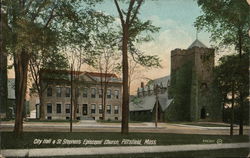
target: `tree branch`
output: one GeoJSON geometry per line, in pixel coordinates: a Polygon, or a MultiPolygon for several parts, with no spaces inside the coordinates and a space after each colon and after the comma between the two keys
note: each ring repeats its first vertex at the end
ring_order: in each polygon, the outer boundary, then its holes
{"type": "Polygon", "coordinates": [[[31,4],[36,0],[30,0],[28,4],[26,5],[25,9],[24,14],[27,14],[30,9],[31,4]]]}
{"type": "Polygon", "coordinates": [[[36,88],[38,92],[39,93],[41,89],[40,89],[39,84],[38,81],[39,83],[38,78],[38,71],[37,73],[38,69],[36,72],[36,69],[34,65],[34,62],[32,60],[34,59],[31,59],[30,63],[30,67],[31,75],[35,83],[36,87],[36,88]]]}
{"type": "Polygon", "coordinates": [[[133,6],[135,2],[135,0],[131,0],[129,6],[126,19],[126,24],[129,24],[130,22],[130,16],[133,9],[133,6]]]}
{"type": "Polygon", "coordinates": [[[31,21],[34,21],[38,15],[42,8],[42,5],[43,7],[45,3],[46,4],[48,0],[44,0],[42,4],[40,4],[35,14],[32,16],[31,21]]]}
{"type": "Polygon", "coordinates": [[[118,0],[114,0],[117,10],[119,14],[122,25],[122,28],[124,26],[125,22],[124,21],[122,12],[117,1],[118,0]]]}
{"type": "Polygon", "coordinates": [[[56,7],[53,7],[50,14],[49,18],[44,27],[45,28],[47,28],[54,16],[53,17],[54,11],[56,7]]]}
{"type": "Polygon", "coordinates": [[[139,0],[138,4],[132,18],[129,24],[130,26],[132,24],[136,16],[141,5],[143,1],[144,0],[139,0]]]}

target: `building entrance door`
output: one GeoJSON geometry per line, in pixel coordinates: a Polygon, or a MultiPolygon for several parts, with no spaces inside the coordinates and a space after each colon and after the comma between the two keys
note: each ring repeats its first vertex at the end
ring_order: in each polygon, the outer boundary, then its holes
{"type": "Polygon", "coordinates": [[[201,110],[201,114],[200,118],[203,119],[207,118],[206,117],[206,109],[203,107],[201,110]]]}
{"type": "Polygon", "coordinates": [[[85,115],[89,114],[88,113],[88,108],[87,104],[83,104],[82,110],[82,114],[85,115]]]}

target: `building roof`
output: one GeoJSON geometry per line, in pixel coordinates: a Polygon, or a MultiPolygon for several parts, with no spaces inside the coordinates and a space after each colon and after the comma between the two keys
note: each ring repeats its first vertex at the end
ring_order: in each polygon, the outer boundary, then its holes
{"type": "MultiPolygon", "coordinates": [[[[133,101],[131,101],[129,105],[130,111],[145,111],[150,110],[152,112],[154,108],[156,101],[156,96],[154,95],[150,95],[152,96],[146,96],[142,98],[137,98],[133,101]]],[[[166,91],[165,93],[161,94],[160,93],[158,97],[159,99],[159,104],[162,110],[165,111],[172,101],[172,99],[168,99],[168,96],[166,91]]]]}
{"type": "Polygon", "coordinates": [[[194,47],[205,48],[207,48],[207,46],[205,46],[202,42],[197,39],[187,48],[190,49],[194,47]]]}
{"type": "MultiPolygon", "coordinates": [[[[59,70],[47,69],[43,69],[42,68],[41,73],[50,73],[65,74],[71,74],[71,71],[69,70],[59,70]]],[[[74,74],[77,75],[84,73],[85,72],[79,71],[74,71],[74,74]]]]}
{"type": "Polygon", "coordinates": [[[13,78],[9,78],[8,81],[8,99],[15,99],[15,79],[13,78]]]}
{"type": "MultiPolygon", "coordinates": [[[[84,73],[94,77],[99,77],[103,76],[103,78],[106,74],[107,77],[116,77],[117,79],[117,75],[112,73],[106,73],[108,74],[95,72],[79,71],[74,71],[73,73],[77,75],[79,74],[83,74],[84,73]]],[[[72,72],[69,70],[54,70],[48,69],[45,69],[41,70],[42,72],[51,73],[64,73],[69,74],[72,72]]]]}
{"type": "Polygon", "coordinates": [[[86,72],[84,73],[91,75],[89,76],[98,77],[106,77],[104,76],[109,77],[113,77],[118,78],[116,74],[110,73],[105,74],[105,73],[91,72],[86,72]]]}
{"type": "Polygon", "coordinates": [[[137,91],[140,92],[151,90],[154,90],[154,86],[157,85],[158,85],[162,88],[167,88],[169,85],[170,80],[170,76],[168,76],[170,75],[166,76],[152,80],[149,81],[144,88],[139,87],[137,91]]]}
{"type": "Polygon", "coordinates": [[[121,83],[123,81],[119,78],[118,78],[116,74],[110,73],[105,74],[105,73],[89,72],[85,72],[85,74],[89,76],[96,81],[99,82],[100,82],[102,77],[103,81],[104,81],[106,76],[107,81],[108,82],[117,82],[121,83]]]}
{"type": "MultiPolygon", "coordinates": [[[[154,95],[147,95],[142,97],[137,98],[137,97],[132,99],[134,100],[130,102],[130,111],[144,111],[148,110],[153,111],[156,101],[156,96],[154,95]]],[[[138,88],[138,92],[146,91],[150,90],[154,90],[154,86],[157,85],[158,85],[162,88],[167,88],[169,85],[170,79],[170,75],[166,76],[149,81],[145,87],[143,88],[138,88]]],[[[158,95],[159,100],[159,104],[162,110],[165,111],[172,101],[172,99],[168,99],[168,91],[166,91],[163,93],[158,95]]]]}
{"type": "Polygon", "coordinates": [[[169,75],[167,76],[163,76],[165,77],[158,78],[149,82],[149,83],[146,84],[148,85],[157,85],[165,87],[169,87],[168,86],[170,80],[170,76],[169,75]]]}
{"type": "MultiPolygon", "coordinates": [[[[104,78],[106,74],[106,76],[108,80],[108,82],[119,82],[119,84],[122,80],[119,78],[118,78],[116,74],[110,73],[105,74],[105,73],[92,72],[80,71],[75,71],[74,70],[73,75],[81,75],[79,76],[85,75],[92,79],[94,81],[100,82],[102,77],[104,78]]],[[[71,71],[69,70],[56,70],[44,69],[40,71],[42,73],[48,74],[44,79],[59,80],[69,80],[70,78],[71,71]],[[51,75],[50,74],[57,74],[60,76],[51,75]]]]}

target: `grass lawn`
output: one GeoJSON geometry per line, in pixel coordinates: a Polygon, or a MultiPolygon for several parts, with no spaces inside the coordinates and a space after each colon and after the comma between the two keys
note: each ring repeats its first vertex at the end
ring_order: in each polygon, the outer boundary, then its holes
{"type": "MultiPolygon", "coordinates": [[[[71,145],[63,144],[58,144],[60,145],[50,143],[48,144],[43,144],[39,145],[33,144],[34,140],[37,139],[43,140],[46,139],[51,139],[57,141],[58,139],[79,140],[89,139],[96,140],[107,140],[105,139],[113,140],[117,140],[122,141],[122,139],[142,139],[142,143],[146,139],[156,140],[156,145],[163,145],[186,144],[207,144],[216,143],[217,140],[220,139],[225,143],[242,142],[248,142],[250,137],[246,136],[232,136],[234,137],[226,136],[207,135],[185,134],[181,134],[159,133],[131,133],[127,135],[121,135],[120,133],[100,132],[101,133],[95,132],[76,132],[72,133],[66,132],[24,132],[21,138],[16,138],[12,132],[1,132],[1,149],[10,149],[41,148],[46,148],[50,147],[54,148],[59,147],[85,147],[85,144],[75,144],[71,145]]],[[[94,146],[103,146],[105,145],[87,145],[87,147],[94,146]]],[[[112,146],[112,145],[106,145],[105,146],[112,146]]],[[[119,145],[113,145],[114,147],[119,145]]]]}

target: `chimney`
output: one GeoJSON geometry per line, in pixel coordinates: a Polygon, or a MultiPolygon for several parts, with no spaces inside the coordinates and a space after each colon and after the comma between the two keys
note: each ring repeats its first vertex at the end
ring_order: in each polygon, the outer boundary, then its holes
{"type": "Polygon", "coordinates": [[[144,88],[144,82],[141,82],[141,88],[144,88]]]}

